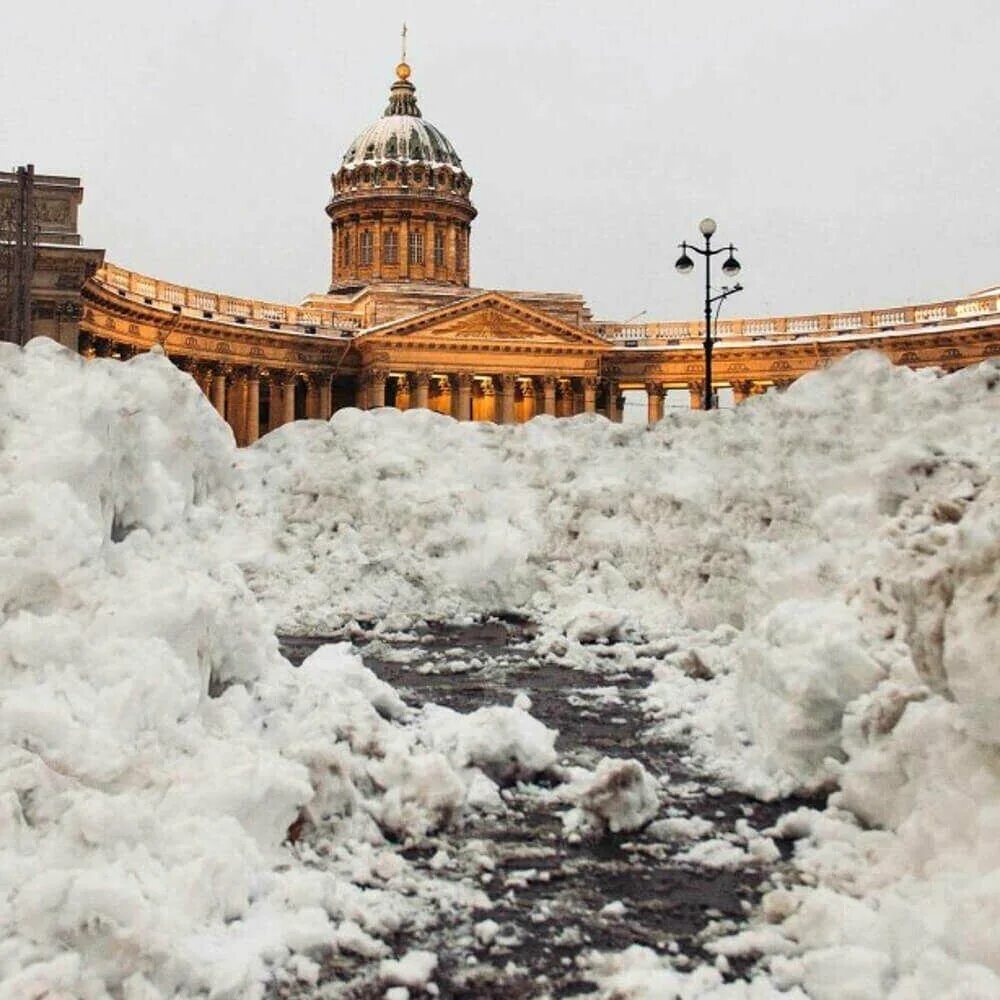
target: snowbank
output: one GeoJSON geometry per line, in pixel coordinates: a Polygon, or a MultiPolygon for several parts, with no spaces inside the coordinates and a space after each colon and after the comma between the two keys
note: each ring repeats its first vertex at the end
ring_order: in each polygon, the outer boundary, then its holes
{"type": "MultiPolygon", "coordinates": [[[[997,572],[1000,369],[995,363],[953,374],[895,368],[879,355],[860,353],[727,413],[672,413],[654,429],[614,426],[594,416],[561,421],[540,418],[523,427],[464,426],[428,412],[343,411],[329,423],[282,429],[251,449],[246,462],[252,482],[241,512],[254,534],[274,541],[246,561],[251,582],[271,614],[292,629],[329,628],[349,618],[457,618],[500,610],[526,612],[545,626],[537,648],[568,663],[627,639],[659,677],[649,695],[664,717],[663,734],[688,740],[736,785],[764,796],[838,788],[834,812],[802,842],[798,861],[835,895],[834,909],[859,896],[883,932],[872,936],[863,922],[834,945],[805,920],[789,926],[789,955],[833,947],[874,949],[872,977],[915,996],[983,988],[975,977],[1000,974],[997,893],[1000,802],[997,572]],[[665,651],[666,636],[684,638],[675,656],[665,651]]],[[[822,974],[789,962],[783,981],[816,984],[822,974]]],[[[861,960],[849,949],[831,962],[861,960]]]]}
{"type": "MultiPolygon", "coordinates": [[[[387,960],[386,938],[425,899],[385,839],[419,836],[451,822],[472,804],[502,808],[495,786],[552,768],[554,735],[517,707],[463,719],[442,709],[414,715],[344,647],[325,647],[296,672],[277,654],[273,625],[320,632],[355,617],[390,622],[521,610],[544,624],[538,649],[569,662],[599,650],[614,663],[655,667],[663,733],[688,739],[734,783],[762,795],[832,788],[831,808],[787,820],[799,840],[797,863],[815,885],[793,888],[765,909],[769,978],[735,990],[710,969],[685,976],[645,953],[605,967],[606,982],[643,997],[636,970],[685,995],[762,996],[773,986],[837,997],[836,969],[853,968],[860,992],[898,998],[1000,996],[1000,682],[996,670],[1000,652],[1000,369],[994,363],[948,377],[894,368],[876,355],[858,355],[727,414],[672,414],[654,429],[610,425],[601,418],[538,419],[521,428],[461,425],[429,412],[341,411],[327,424],[300,421],[241,451],[192,382],[158,356],[85,363],[43,340],[0,352],[0,903],[0,989],[14,996],[254,995],[275,968],[308,981],[317,971],[302,955],[321,944],[387,960]],[[290,828],[327,839],[331,853],[322,868],[303,864],[284,839],[290,828]]],[[[644,823],[653,798],[641,793],[618,805],[644,823]]],[[[451,895],[444,905],[476,905],[475,893],[451,895]]]]}
{"type": "Polygon", "coordinates": [[[272,974],[310,981],[319,968],[302,954],[321,947],[388,955],[382,941],[440,892],[440,907],[481,905],[485,900],[467,889],[420,886],[396,855],[375,856],[387,836],[404,837],[438,827],[463,810],[469,781],[423,741],[401,701],[345,647],[324,647],[296,671],[280,657],[270,622],[260,612],[234,560],[252,544],[231,517],[244,485],[232,436],[193,383],[161,356],[88,363],[41,338],[22,350],[0,344],[0,994],[11,997],[259,996],[272,974]],[[285,836],[311,827],[331,855],[323,869],[304,864],[285,836]]]}

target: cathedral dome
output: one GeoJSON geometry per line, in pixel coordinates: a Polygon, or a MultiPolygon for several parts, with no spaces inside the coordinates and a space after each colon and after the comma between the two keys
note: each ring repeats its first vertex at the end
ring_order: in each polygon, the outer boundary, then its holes
{"type": "Polygon", "coordinates": [[[441,131],[422,117],[410,78],[410,68],[405,61],[398,64],[384,115],[357,135],[331,178],[332,194],[326,208],[332,227],[331,266],[331,290],[350,289],[378,283],[420,282],[469,286],[470,225],[477,213],[469,197],[473,183],[453,146],[441,131]]]}
{"type": "Polygon", "coordinates": [[[409,81],[409,66],[402,62],[397,68],[397,79],[391,88],[389,103],[382,118],[368,126],[355,138],[343,158],[342,167],[351,170],[366,164],[377,166],[386,163],[408,164],[421,163],[431,167],[448,166],[456,170],[462,170],[461,161],[451,143],[437,127],[423,119],[416,102],[415,88],[409,81]]]}

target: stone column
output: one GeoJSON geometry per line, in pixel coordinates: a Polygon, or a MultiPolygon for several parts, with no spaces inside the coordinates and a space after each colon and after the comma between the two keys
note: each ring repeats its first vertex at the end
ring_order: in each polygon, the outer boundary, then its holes
{"type": "Polygon", "coordinates": [[[704,399],[704,383],[699,381],[688,382],[687,388],[689,392],[690,406],[691,410],[699,410],[703,409],[704,399]]]}
{"type": "Polygon", "coordinates": [[[285,381],[282,405],[282,423],[291,423],[295,421],[295,416],[296,390],[298,377],[296,373],[289,372],[285,381]]]}
{"type": "Polygon", "coordinates": [[[404,411],[410,408],[411,404],[411,385],[410,378],[406,373],[396,377],[396,388],[395,405],[397,409],[404,411]]]}
{"type": "Polygon", "coordinates": [[[457,254],[457,231],[454,223],[449,222],[447,226],[445,241],[446,250],[445,253],[445,258],[448,280],[460,283],[457,254]]]}
{"type": "Polygon", "coordinates": [[[253,444],[260,436],[259,412],[260,402],[260,370],[255,367],[249,370],[247,377],[247,397],[244,433],[246,444],[253,444]]]}
{"type": "Polygon", "coordinates": [[[516,414],[515,410],[516,402],[515,394],[516,390],[516,377],[511,374],[502,374],[499,380],[499,384],[501,395],[501,406],[499,423],[506,424],[512,424],[516,422],[516,414]]]}
{"type": "Polygon", "coordinates": [[[357,377],[356,388],[355,405],[360,409],[364,410],[368,408],[368,377],[367,373],[362,373],[357,377]]]}
{"type": "Polygon", "coordinates": [[[731,386],[733,394],[734,404],[741,404],[751,394],[752,386],[752,382],[748,381],[736,381],[731,383],[731,386]]]}
{"type": "Polygon", "coordinates": [[[378,369],[370,369],[367,374],[368,382],[367,407],[371,409],[385,406],[385,389],[387,374],[384,370],[378,369]]]}
{"type": "Polygon", "coordinates": [[[460,421],[468,421],[471,417],[471,404],[472,376],[467,373],[460,373],[452,377],[453,416],[460,421]]]}
{"type": "Polygon", "coordinates": [[[271,370],[269,374],[269,399],[268,432],[275,430],[284,423],[284,395],[287,378],[285,372],[271,370]]]}
{"type": "Polygon", "coordinates": [[[319,379],[315,373],[308,373],[306,381],[306,400],[305,415],[307,419],[319,419],[320,406],[319,401],[319,379]]]}
{"type": "Polygon", "coordinates": [[[429,396],[429,374],[426,372],[416,372],[412,378],[414,388],[412,395],[412,405],[417,408],[427,408],[429,396]]]}
{"type": "Polygon", "coordinates": [[[226,418],[232,430],[238,446],[243,447],[246,443],[247,383],[247,373],[245,369],[238,369],[235,373],[233,380],[232,390],[228,393],[226,418]]]}
{"type": "Polygon", "coordinates": [[[451,381],[446,377],[436,377],[431,379],[430,390],[429,407],[436,412],[446,415],[451,415],[452,408],[451,381]]]}
{"type": "Polygon", "coordinates": [[[570,381],[571,386],[572,400],[572,415],[578,415],[584,412],[584,391],[582,383],[584,380],[575,378],[570,381]]]}
{"type": "Polygon", "coordinates": [[[661,383],[650,382],[645,385],[647,396],[647,418],[650,425],[657,423],[663,418],[664,406],[664,388],[661,383]]]}
{"type": "Polygon", "coordinates": [[[518,422],[526,422],[532,419],[536,413],[536,397],[534,383],[533,379],[521,380],[518,384],[521,396],[518,402],[517,415],[518,422]]]}
{"type": "Polygon", "coordinates": [[[490,421],[496,422],[497,418],[496,405],[496,389],[492,378],[488,378],[475,381],[475,394],[473,400],[473,420],[490,421]]]}
{"type": "Polygon", "coordinates": [[[424,272],[426,278],[436,278],[437,271],[434,261],[434,223],[433,219],[428,219],[425,224],[424,272]]]}
{"type": "Polygon", "coordinates": [[[622,417],[620,395],[618,384],[616,380],[610,379],[606,381],[607,403],[607,416],[610,422],[621,423],[622,417]]]}
{"type": "Polygon", "coordinates": [[[596,412],[596,403],[597,379],[593,377],[589,376],[582,379],[582,400],[583,412],[588,413],[592,413],[596,412]]]}
{"type": "Polygon", "coordinates": [[[330,372],[324,372],[319,375],[319,415],[318,419],[325,421],[329,420],[332,414],[332,403],[331,376],[330,372]]]}
{"type": "Polygon", "coordinates": [[[211,377],[211,401],[213,406],[223,419],[225,418],[226,406],[227,374],[224,366],[217,366],[212,370],[211,377]]]}
{"type": "Polygon", "coordinates": [[[404,214],[401,218],[399,228],[399,264],[401,277],[406,281],[409,277],[410,270],[409,257],[409,243],[410,223],[409,216],[404,214]]]}
{"type": "Polygon", "coordinates": [[[556,392],[557,380],[551,376],[545,376],[542,380],[542,400],[543,398],[542,413],[547,415],[556,416],[556,392]]]}
{"type": "Polygon", "coordinates": [[[376,219],[372,227],[373,233],[373,249],[372,270],[373,276],[377,278],[381,277],[382,269],[382,226],[381,219],[376,219]]]}

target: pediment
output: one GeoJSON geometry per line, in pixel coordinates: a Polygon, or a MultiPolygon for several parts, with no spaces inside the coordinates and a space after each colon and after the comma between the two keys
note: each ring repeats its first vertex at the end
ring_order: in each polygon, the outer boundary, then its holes
{"type": "Polygon", "coordinates": [[[610,345],[595,335],[572,326],[556,318],[496,293],[481,296],[434,309],[375,328],[361,335],[367,339],[411,339],[438,343],[489,344],[508,343],[512,346],[565,346],[606,348],[610,345]]]}
{"type": "Polygon", "coordinates": [[[420,330],[421,337],[432,337],[436,340],[455,341],[499,340],[510,341],[529,341],[539,343],[576,343],[578,339],[563,331],[556,330],[520,316],[515,316],[495,307],[484,307],[459,318],[440,321],[420,330]]]}

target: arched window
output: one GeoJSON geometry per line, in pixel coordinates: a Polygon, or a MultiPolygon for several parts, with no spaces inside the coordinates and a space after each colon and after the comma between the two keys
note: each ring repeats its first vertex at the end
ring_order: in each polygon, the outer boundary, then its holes
{"type": "Polygon", "coordinates": [[[433,256],[435,266],[442,267],[445,262],[445,236],[443,230],[438,229],[434,231],[433,256]]]}
{"type": "Polygon", "coordinates": [[[409,239],[408,258],[410,264],[424,264],[424,235],[422,231],[418,230],[414,230],[409,233],[409,239]]]}
{"type": "Polygon", "coordinates": [[[350,267],[352,260],[352,246],[351,235],[349,232],[345,232],[342,239],[342,262],[345,267],[350,267]]]}
{"type": "Polygon", "coordinates": [[[393,165],[389,165],[385,170],[385,175],[387,182],[395,182],[396,178],[396,167],[393,165]]]}
{"type": "Polygon", "coordinates": [[[365,229],[360,233],[359,246],[359,256],[361,265],[369,266],[372,264],[373,252],[373,238],[371,230],[365,229]]]}
{"type": "Polygon", "coordinates": [[[385,264],[398,264],[399,256],[398,238],[396,230],[393,227],[385,230],[383,234],[382,253],[382,262],[385,264]]]}

